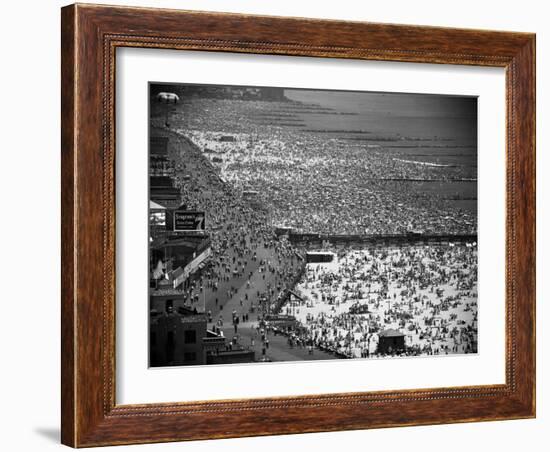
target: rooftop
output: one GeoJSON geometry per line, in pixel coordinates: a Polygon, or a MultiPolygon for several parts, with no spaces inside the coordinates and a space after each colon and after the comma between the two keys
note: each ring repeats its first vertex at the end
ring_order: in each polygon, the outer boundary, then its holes
{"type": "Polygon", "coordinates": [[[400,337],[404,336],[404,333],[394,329],[388,329],[380,332],[379,335],[381,337],[400,337]]]}

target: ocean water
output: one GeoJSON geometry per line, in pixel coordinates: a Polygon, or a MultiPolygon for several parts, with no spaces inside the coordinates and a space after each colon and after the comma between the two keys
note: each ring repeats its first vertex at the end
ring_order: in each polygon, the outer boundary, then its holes
{"type": "Polygon", "coordinates": [[[446,168],[458,168],[463,177],[459,179],[417,182],[404,180],[400,181],[412,191],[446,197],[454,202],[456,207],[473,213],[477,211],[477,98],[469,96],[448,96],[436,95],[304,90],[286,89],[285,96],[291,100],[333,110],[332,114],[323,111],[321,115],[311,112],[297,113],[304,122],[306,129],[337,132],[339,138],[348,139],[350,143],[378,146],[391,157],[411,165],[424,165],[441,168],[444,175],[446,168]]]}
{"type": "Polygon", "coordinates": [[[305,90],[285,90],[285,97],[301,102],[317,104],[349,115],[306,115],[304,118],[311,127],[356,130],[363,130],[375,133],[437,139],[450,140],[457,144],[475,146],[477,141],[477,98],[471,97],[418,94],[406,94],[305,90]]]}

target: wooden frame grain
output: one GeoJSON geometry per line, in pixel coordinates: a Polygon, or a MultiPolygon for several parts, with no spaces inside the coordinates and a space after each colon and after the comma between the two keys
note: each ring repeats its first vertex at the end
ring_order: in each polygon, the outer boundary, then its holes
{"type": "Polygon", "coordinates": [[[62,442],[73,447],[202,439],[506,419],[535,417],[535,38],[533,34],[211,13],[76,4],[62,8],[62,337],[62,442]],[[115,403],[115,175],[114,170],[115,148],[115,51],[119,46],[306,56],[503,67],[506,71],[506,383],[500,385],[234,400],[121,406],[115,403]]]}

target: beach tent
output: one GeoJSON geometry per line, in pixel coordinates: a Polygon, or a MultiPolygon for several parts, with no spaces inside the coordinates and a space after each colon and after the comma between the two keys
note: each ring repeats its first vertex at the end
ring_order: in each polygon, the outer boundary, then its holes
{"type": "Polygon", "coordinates": [[[393,352],[400,351],[404,350],[405,346],[405,337],[404,333],[394,329],[387,329],[380,332],[379,335],[378,349],[377,352],[381,354],[388,354],[393,352]]]}

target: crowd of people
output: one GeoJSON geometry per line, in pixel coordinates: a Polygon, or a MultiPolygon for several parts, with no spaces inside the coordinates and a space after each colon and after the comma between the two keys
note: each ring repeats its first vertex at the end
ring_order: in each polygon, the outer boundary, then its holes
{"type": "Polygon", "coordinates": [[[398,234],[414,231],[425,233],[469,234],[477,231],[476,202],[471,193],[475,193],[475,167],[471,165],[432,164],[407,157],[409,150],[403,143],[408,143],[421,148],[422,144],[416,138],[394,137],[396,141],[388,141],[389,137],[371,137],[366,141],[349,140],[343,136],[286,125],[256,123],[255,114],[266,109],[283,108],[284,103],[252,101],[202,99],[192,101],[186,108],[186,114],[192,124],[182,129],[208,156],[226,181],[242,190],[255,192],[279,225],[293,228],[298,232],[310,232],[324,234],[398,234]],[[436,182],[442,189],[426,190],[425,185],[436,182]],[[227,142],[220,139],[229,133],[234,141],[227,142]],[[445,182],[451,182],[449,189],[445,189],[445,182]],[[401,146],[393,150],[392,143],[401,146]]]}
{"type": "Polygon", "coordinates": [[[180,190],[182,203],[189,210],[206,212],[206,233],[210,237],[211,255],[205,267],[194,275],[182,289],[187,305],[198,308],[199,312],[210,312],[214,320],[230,316],[224,308],[228,301],[238,298],[239,315],[250,310],[267,310],[302,270],[301,259],[287,240],[277,239],[267,221],[267,217],[264,211],[252,208],[242,196],[229,185],[220,180],[218,173],[195,145],[185,137],[172,134],[169,148],[177,170],[173,181],[180,190]],[[261,282],[251,283],[251,279],[255,273],[261,274],[261,282]]]}
{"type": "MultiPolygon", "coordinates": [[[[281,102],[199,99],[181,102],[170,114],[171,133],[170,157],[175,164],[174,183],[181,191],[181,202],[189,211],[206,211],[206,233],[210,237],[212,254],[205,267],[191,277],[182,289],[187,303],[206,313],[213,328],[220,332],[229,325],[239,334],[239,320],[264,325],[265,315],[278,308],[297,319],[296,327],[283,331],[288,337],[288,347],[319,348],[341,357],[364,357],[379,356],[380,333],[392,329],[403,333],[406,347],[391,353],[414,355],[477,352],[477,248],[475,243],[391,247],[347,248],[337,251],[338,260],[331,264],[304,264],[304,251],[274,233],[276,227],[287,227],[297,232],[336,235],[382,235],[415,233],[426,234],[475,234],[477,230],[476,200],[466,207],[460,190],[455,193],[417,189],[419,184],[457,182],[475,187],[475,168],[467,165],[422,164],[396,151],[388,152],[388,143],[409,143],[402,137],[392,136],[352,139],[307,129],[283,114],[280,121],[266,122],[259,112],[280,110],[292,114],[292,104],[281,102]],[[284,305],[280,302],[288,299],[290,289],[300,298],[284,305]]],[[[152,127],[164,128],[164,115],[152,120],[152,127]]],[[[410,139],[420,147],[422,140],[410,139]]]]}
{"type": "Polygon", "coordinates": [[[309,264],[303,279],[294,290],[303,298],[287,307],[287,312],[294,314],[303,327],[300,331],[301,340],[307,343],[312,342],[318,347],[354,357],[378,355],[379,334],[390,329],[403,332],[406,347],[394,353],[407,354],[434,354],[473,353],[477,351],[477,246],[473,243],[407,247],[340,250],[338,261],[330,264],[309,264]]]}

